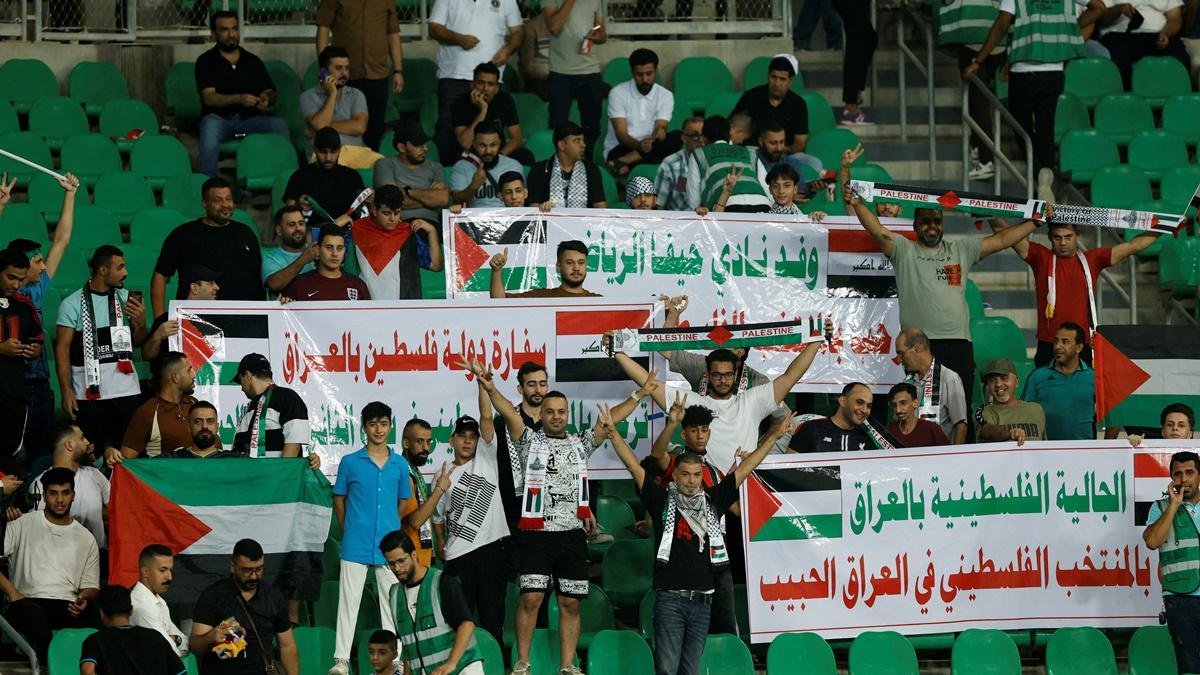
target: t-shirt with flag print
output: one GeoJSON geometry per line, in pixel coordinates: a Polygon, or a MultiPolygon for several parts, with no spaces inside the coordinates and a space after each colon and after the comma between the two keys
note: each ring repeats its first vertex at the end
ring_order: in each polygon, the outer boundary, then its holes
{"type": "MultiPolygon", "coordinates": [[[[311,440],[307,407],[297,392],[286,387],[272,386],[271,396],[262,413],[266,418],[266,423],[263,442],[265,447],[264,457],[271,458],[281,457],[283,446],[288,443],[309,444],[311,440]]],[[[251,424],[256,426],[260,423],[255,419],[255,411],[261,395],[250,400],[246,405],[239,418],[233,443],[233,452],[241,456],[257,457],[257,449],[249,444],[252,433],[251,424]]]]}
{"type": "Polygon", "coordinates": [[[545,482],[545,497],[543,510],[544,526],[542,531],[555,532],[582,529],[582,524],[578,512],[580,465],[571,460],[575,454],[587,461],[598,446],[593,428],[581,434],[568,433],[564,438],[552,438],[526,427],[520,438],[514,441],[514,446],[518,453],[521,461],[520,471],[524,471],[535,436],[540,436],[549,445],[549,458],[546,469],[545,482]]]}
{"type": "Polygon", "coordinates": [[[388,230],[380,226],[372,216],[354,220],[351,227],[361,279],[369,290],[371,298],[377,300],[422,299],[420,269],[429,267],[431,259],[427,244],[418,233],[415,237],[410,223],[402,221],[395,228],[388,230]]]}
{"type": "MultiPolygon", "coordinates": [[[[679,590],[710,591],[714,589],[714,576],[709,550],[707,533],[703,542],[698,541],[696,534],[682,515],[677,514],[668,564],[655,563],[654,590],[679,590]]],[[[660,541],[664,532],[665,511],[668,501],[666,483],[660,480],[664,474],[651,458],[642,462],[645,473],[641,497],[654,524],[654,543],[660,541]]],[[[732,505],[739,500],[737,481],[731,473],[714,486],[704,488],[710,503],[718,518],[722,518],[732,505]]]]}

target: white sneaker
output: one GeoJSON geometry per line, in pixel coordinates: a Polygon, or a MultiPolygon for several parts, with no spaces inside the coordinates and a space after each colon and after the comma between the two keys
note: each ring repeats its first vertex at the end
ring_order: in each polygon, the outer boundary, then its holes
{"type": "Polygon", "coordinates": [[[1050,203],[1055,202],[1055,196],[1053,190],[1054,175],[1051,169],[1047,168],[1043,168],[1039,170],[1037,177],[1037,188],[1036,195],[1037,199],[1050,203]]]}
{"type": "Polygon", "coordinates": [[[348,660],[342,659],[335,659],[335,663],[329,670],[327,675],[350,675],[350,665],[348,660]]]}
{"type": "Polygon", "coordinates": [[[976,159],[972,161],[972,165],[968,175],[971,180],[984,180],[992,178],[995,174],[993,162],[982,163],[976,159]]]}

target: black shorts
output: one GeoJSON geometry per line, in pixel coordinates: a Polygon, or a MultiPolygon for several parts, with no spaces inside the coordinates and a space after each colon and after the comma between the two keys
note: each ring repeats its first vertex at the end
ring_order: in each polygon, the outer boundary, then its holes
{"type": "Polygon", "coordinates": [[[19,453],[22,447],[26,427],[28,406],[25,400],[6,396],[0,398],[0,457],[9,458],[19,453]]]}
{"type": "Polygon", "coordinates": [[[589,586],[587,539],[582,528],[563,532],[518,531],[515,537],[519,552],[518,559],[519,586],[522,593],[548,592],[552,576],[557,584],[557,591],[560,595],[580,599],[587,598],[589,586]]]}

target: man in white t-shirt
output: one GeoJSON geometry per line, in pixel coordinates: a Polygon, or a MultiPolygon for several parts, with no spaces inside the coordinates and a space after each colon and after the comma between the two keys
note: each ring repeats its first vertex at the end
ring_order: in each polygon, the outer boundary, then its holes
{"type": "Polygon", "coordinates": [[[139,556],[139,581],[131,588],[131,598],[134,610],[131,619],[131,624],[157,631],[165,638],[177,655],[184,658],[189,650],[188,638],[172,621],[167,603],[161,596],[168,590],[173,578],[173,555],[170,549],[161,544],[151,544],[143,548],[139,556]]]}
{"type": "Polygon", "coordinates": [[[1184,22],[1184,3],[1180,0],[1132,0],[1109,6],[1099,20],[1101,44],[1109,50],[1111,59],[1121,72],[1125,90],[1131,90],[1133,65],[1144,56],[1169,56],[1178,59],[1190,70],[1190,59],[1180,38],[1184,22]]]}
{"type": "Polygon", "coordinates": [[[458,578],[468,604],[478,617],[480,625],[501,643],[503,635],[506,587],[508,575],[506,544],[509,532],[499,491],[497,442],[490,398],[481,385],[479,389],[479,421],[465,414],[456,421],[450,442],[454,455],[450,489],[438,502],[433,519],[439,542],[444,542],[444,549],[438,553],[445,562],[445,574],[458,578]]]}
{"type": "Polygon", "coordinates": [[[659,60],[657,54],[650,49],[640,48],[633,51],[629,56],[632,78],[613,87],[609,93],[608,102],[609,127],[604,148],[610,171],[617,176],[624,175],[630,166],[643,162],[657,164],[682,148],[679,132],[668,133],[667,128],[674,110],[674,98],[671,92],[656,82],[659,60]]]}
{"type": "MultiPolygon", "coordinates": [[[[106,549],[105,514],[109,500],[110,482],[103,472],[83,462],[91,457],[91,445],[78,426],[68,425],[60,428],[52,437],[53,445],[52,468],[65,468],[75,473],[74,494],[70,515],[91,532],[99,548],[106,549]]],[[[45,510],[46,502],[41,487],[43,473],[30,482],[29,497],[33,510],[45,510]]]]}

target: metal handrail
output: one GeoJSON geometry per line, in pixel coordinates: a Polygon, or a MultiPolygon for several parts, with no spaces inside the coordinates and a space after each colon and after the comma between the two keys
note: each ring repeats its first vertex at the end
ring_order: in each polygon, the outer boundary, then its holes
{"type": "MultiPolygon", "coordinates": [[[[961,94],[963,190],[969,189],[970,141],[973,136],[991,150],[998,164],[1012,174],[1026,189],[1026,199],[1033,198],[1033,150],[1032,139],[1028,132],[1024,130],[1011,113],[986,85],[975,75],[962,86],[961,94]],[[1024,175],[1008,157],[1003,153],[1001,139],[1002,121],[1006,123],[1024,144],[1027,158],[1024,175]],[[989,106],[993,116],[991,138],[971,116],[969,110],[969,96],[971,87],[975,88],[982,94],[989,106]]],[[[996,193],[1000,192],[1001,176],[1000,171],[995,171],[993,178],[993,186],[996,193]]]]}
{"type": "Polygon", "coordinates": [[[1200,324],[1197,320],[1177,299],[1172,297],[1168,303],[1168,311],[1166,321],[1167,325],[1172,325],[1172,318],[1177,314],[1183,318],[1185,322],[1191,325],[1196,326],[1200,324]]]}
{"type": "Polygon", "coordinates": [[[918,72],[926,78],[927,110],[928,125],[927,130],[928,144],[929,180],[936,180],[936,172],[935,82],[933,61],[934,41],[932,26],[919,14],[905,7],[900,7],[897,12],[896,29],[898,60],[898,81],[900,116],[900,143],[908,143],[906,68],[907,62],[911,62],[918,72]],[[925,38],[925,63],[921,61],[909,46],[905,38],[905,15],[909,15],[922,30],[925,38]]]}

